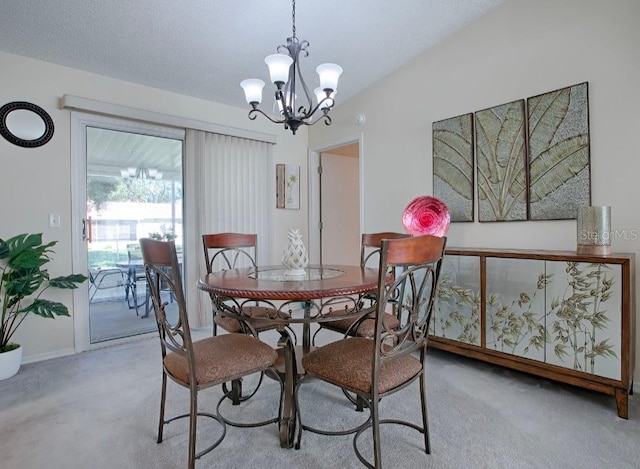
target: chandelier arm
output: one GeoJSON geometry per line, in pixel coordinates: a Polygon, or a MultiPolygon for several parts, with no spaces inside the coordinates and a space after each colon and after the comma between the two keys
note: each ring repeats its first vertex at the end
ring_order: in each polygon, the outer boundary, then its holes
{"type": "Polygon", "coordinates": [[[249,111],[248,116],[250,120],[255,120],[257,116],[257,113],[261,114],[273,123],[280,124],[286,123],[288,119],[284,119],[280,120],[274,119],[260,109],[258,108],[254,108],[249,111]]]}
{"type": "MultiPolygon", "coordinates": [[[[326,101],[330,100],[333,102],[333,98],[327,97],[325,97],[319,102],[317,104],[309,113],[305,115],[305,118],[310,118],[320,107],[326,101]]],[[[329,110],[333,107],[333,104],[332,105],[328,107],[326,113],[323,109],[324,115],[325,117],[329,119],[329,123],[331,120],[328,115],[329,110]]]]}
{"type": "MultiPolygon", "coordinates": [[[[312,104],[313,102],[308,88],[299,68],[297,70],[298,77],[306,98],[308,104],[304,107],[307,111],[312,108],[312,104]]],[[[314,113],[313,112],[309,113],[310,112],[302,113],[300,111],[304,106],[300,106],[299,111],[303,116],[307,117],[314,113]]]]}
{"type": "Polygon", "coordinates": [[[332,122],[331,118],[328,114],[324,114],[324,115],[314,122],[308,125],[314,125],[322,120],[324,120],[325,125],[329,126],[332,122]]]}
{"type": "MultiPolygon", "coordinates": [[[[286,109],[284,113],[287,119],[295,119],[306,118],[307,114],[300,111],[302,107],[295,104],[298,99],[297,92],[297,83],[299,80],[305,95],[306,101],[305,109],[310,109],[312,106],[312,100],[307,86],[302,75],[300,67],[300,56],[308,57],[308,50],[309,42],[305,40],[300,41],[294,36],[287,38],[287,42],[286,46],[280,46],[287,50],[288,54],[293,61],[289,71],[289,77],[283,89],[283,110],[286,109]],[[288,106],[284,105],[288,102],[288,106]]],[[[301,94],[299,100],[303,99],[301,94]]]]}
{"type": "MultiPolygon", "coordinates": [[[[291,104],[287,105],[287,96],[289,96],[289,92],[288,88],[291,81],[290,78],[285,85],[283,89],[278,89],[275,94],[275,98],[276,102],[280,101],[280,104],[284,118],[283,120],[279,121],[275,121],[271,119],[272,122],[281,123],[285,122],[289,120],[294,117],[291,111],[291,104]]],[[[270,117],[266,115],[266,113],[265,116],[270,117]]]]}
{"type": "Polygon", "coordinates": [[[289,49],[287,45],[283,44],[282,44],[278,46],[277,45],[276,51],[277,53],[282,54],[289,55],[289,49]]]}
{"type": "Polygon", "coordinates": [[[323,114],[319,119],[311,122],[304,121],[300,121],[301,124],[308,126],[312,126],[321,121],[322,120],[324,120],[325,125],[330,126],[332,121],[329,115],[325,114],[323,114]]]}

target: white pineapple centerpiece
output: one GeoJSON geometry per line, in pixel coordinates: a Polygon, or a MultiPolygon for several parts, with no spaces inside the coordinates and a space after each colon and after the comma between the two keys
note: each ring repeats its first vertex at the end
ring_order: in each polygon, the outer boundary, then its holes
{"type": "Polygon", "coordinates": [[[288,276],[301,276],[306,274],[305,268],[308,264],[308,255],[307,250],[303,242],[299,229],[290,229],[288,236],[288,243],[283,252],[282,263],[288,270],[284,274],[288,276]]]}

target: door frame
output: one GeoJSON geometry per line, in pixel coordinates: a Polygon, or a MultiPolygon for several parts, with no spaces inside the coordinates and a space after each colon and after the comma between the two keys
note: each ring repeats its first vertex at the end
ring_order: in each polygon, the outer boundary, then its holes
{"type": "MultiPolygon", "coordinates": [[[[133,121],[123,117],[110,117],[77,111],[71,111],[71,222],[72,264],[74,272],[86,272],[88,268],[87,256],[88,252],[87,243],[83,238],[83,221],[86,217],[87,209],[87,197],[86,182],[87,178],[86,127],[96,127],[113,130],[183,140],[183,169],[184,161],[185,130],[180,128],[174,128],[162,125],[133,121]]],[[[73,296],[74,348],[76,353],[137,340],[149,336],[153,336],[155,332],[101,342],[94,344],[90,344],[88,285],[86,281],[77,289],[73,290],[73,296]]],[[[186,233],[186,227],[183,222],[183,229],[186,233]]]]}
{"type": "Polygon", "coordinates": [[[357,143],[359,151],[358,158],[359,196],[359,235],[362,234],[364,227],[364,158],[363,133],[356,135],[348,136],[326,143],[308,148],[308,222],[309,254],[310,262],[316,264],[320,262],[320,241],[319,224],[321,219],[320,206],[320,194],[321,188],[320,177],[318,169],[321,153],[328,152],[333,149],[350,144],[357,143]]]}

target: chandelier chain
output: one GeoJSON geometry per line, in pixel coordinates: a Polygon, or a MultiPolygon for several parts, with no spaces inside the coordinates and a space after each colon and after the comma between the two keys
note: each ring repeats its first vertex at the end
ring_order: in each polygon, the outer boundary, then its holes
{"type": "Polygon", "coordinates": [[[292,36],[295,37],[296,37],[295,15],[295,0],[292,0],[292,36]]]}

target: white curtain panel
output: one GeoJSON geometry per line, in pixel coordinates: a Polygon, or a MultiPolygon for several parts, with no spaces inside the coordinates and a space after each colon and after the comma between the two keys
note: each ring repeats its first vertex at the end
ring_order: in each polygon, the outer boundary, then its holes
{"type": "Polygon", "coordinates": [[[197,281],[206,271],[202,241],[202,234],[224,232],[256,233],[258,237],[258,263],[266,262],[271,244],[270,210],[272,199],[273,185],[270,179],[270,169],[273,164],[273,144],[265,142],[187,129],[185,144],[185,225],[187,229],[187,245],[185,249],[185,280],[188,289],[187,304],[191,327],[200,327],[211,324],[211,305],[209,295],[195,287],[197,281]]]}

